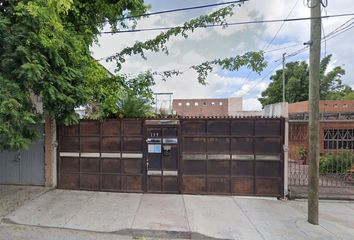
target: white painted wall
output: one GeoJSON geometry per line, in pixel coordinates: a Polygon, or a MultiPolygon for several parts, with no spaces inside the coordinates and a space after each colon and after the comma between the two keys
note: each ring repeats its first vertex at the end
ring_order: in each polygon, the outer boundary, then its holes
{"type": "Polygon", "coordinates": [[[228,98],[228,115],[231,116],[236,116],[238,115],[237,112],[241,112],[243,107],[243,101],[242,97],[230,97],[232,98],[228,98]]]}

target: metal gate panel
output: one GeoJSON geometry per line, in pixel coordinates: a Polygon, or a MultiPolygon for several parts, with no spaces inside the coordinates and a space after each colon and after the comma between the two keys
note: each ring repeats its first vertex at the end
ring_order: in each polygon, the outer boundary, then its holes
{"type": "Polygon", "coordinates": [[[40,138],[30,146],[28,150],[25,150],[13,152],[8,151],[0,153],[0,184],[7,184],[30,185],[44,185],[44,137],[43,139],[44,127],[42,126],[38,128],[40,138]]]}
{"type": "Polygon", "coordinates": [[[20,184],[20,168],[19,153],[5,151],[7,152],[4,152],[0,153],[0,183],[3,184],[20,184]]]}
{"type": "Polygon", "coordinates": [[[181,119],[181,135],[182,148],[181,152],[182,178],[182,192],[194,194],[225,194],[242,195],[283,196],[283,182],[284,178],[283,169],[284,120],[277,118],[219,118],[215,119],[209,118],[181,119]]]}
{"type": "Polygon", "coordinates": [[[143,145],[142,120],[126,119],[122,120],[116,119],[111,119],[100,122],[85,120],[74,126],[60,126],[59,133],[59,159],[58,176],[59,188],[70,189],[101,190],[108,191],[143,192],[143,145]]]}
{"type": "Polygon", "coordinates": [[[29,150],[21,151],[20,156],[21,157],[20,162],[20,184],[29,185],[44,185],[45,172],[44,169],[44,139],[42,136],[38,141],[34,143],[30,146],[29,150]]]}

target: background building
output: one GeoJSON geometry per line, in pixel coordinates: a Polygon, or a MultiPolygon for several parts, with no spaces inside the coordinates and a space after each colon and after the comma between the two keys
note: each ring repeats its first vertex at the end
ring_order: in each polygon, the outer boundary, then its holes
{"type": "MultiPolygon", "coordinates": [[[[342,112],[340,113],[347,112],[354,112],[354,100],[321,100],[320,103],[320,111],[321,113],[332,112],[342,112]]],[[[300,102],[289,104],[289,113],[307,113],[309,112],[308,107],[308,101],[304,101],[300,102]]]]}
{"type": "MultiPolygon", "coordinates": [[[[320,154],[323,154],[338,151],[342,149],[347,149],[354,150],[354,100],[320,100],[320,127],[320,154]]],[[[307,161],[307,156],[303,159],[304,157],[300,155],[302,151],[308,152],[308,121],[309,117],[308,110],[308,101],[305,101],[296,103],[289,104],[289,158],[292,159],[307,161]]]]}
{"type": "Polygon", "coordinates": [[[174,99],[172,104],[173,110],[177,115],[182,116],[226,116],[239,115],[240,112],[242,112],[242,97],[235,97],[233,98],[227,98],[193,99],[174,99]]]}

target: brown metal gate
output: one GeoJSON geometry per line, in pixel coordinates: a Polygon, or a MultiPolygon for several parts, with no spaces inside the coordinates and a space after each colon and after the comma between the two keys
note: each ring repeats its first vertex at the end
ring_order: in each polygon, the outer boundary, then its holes
{"type": "Polygon", "coordinates": [[[246,118],[227,118],[223,119],[186,119],[181,121],[182,135],[182,155],[183,193],[212,194],[252,195],[275,196],[279,197],[283,196],[283,169],[284,157],[283,153],[284,133],[284,119],[246,118]]]}
{"type": "Polygon", "coordinates": [[[58,184],[59,188],[72,189],[135,192],[143,192],[144,188],[143,183],[144,174],[143,151],[143,120],[123,120],[113,119],[104,121],[80,121],[80,125],[71,126],[67,127],[61,126],[59,132],[59,151],[58,184]]]}
{"type": "Polygon", "coordinates": [[[58,176],[59,188],[130,192],[150,192],[173,193],[251,195],[274,196],[283,197],[284,163],[283,147],[284,141],[284,119],[274,118],[198,118],[196,119],[152,120],[122,120],[116,119],[101,121],[81,121],[79,125],[67,127],[61,126],[59,132],[59,157],[58,176]]]}

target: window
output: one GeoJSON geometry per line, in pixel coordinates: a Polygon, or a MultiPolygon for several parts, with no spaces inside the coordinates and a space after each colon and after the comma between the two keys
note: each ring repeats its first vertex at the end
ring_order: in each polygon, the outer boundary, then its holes
{"type": "Polygon", "coordinates": [[[219,102],[219,105],[222,106],[223,104],[223,102],[219,102]]]}
{"type": "Polygon", "coordinates": [[[199,105],[198,102],[195,102],[194,105],[197,106],[199,105]]]}
{"type": "Polygon", "coordinates": [[[354,129],[325,129],[324,132],[324,149],[354,149],[354,129]]]}
{"type": "Polygon", "coordinates": [[[324,107],[328,107],[328,104],[324,104],[324,107]]]}
{"type": "Polygon", "coordinates": [[[182,106],[182,103],[180,102],[179,101],[178,106],[182,106]]]}
{"type": "Polygon", "coordinates": [[[334,108],[338,108],[338,104],[334,104],[333,106],[334,108]]]}
{"type": "Polygon", "coordinates": [[[343,104],[343,108],[347,108],[349,106],[347,104],[343,104]]]}
{"type": "Polygon", "coordinates": [[[205,102],[202,103],[204,104],[202,105],[207,106],[207,103],[205,102]]]}
{"type": "Polygon", "coordinates": [[[188,102],[187,101],[186,106],[190,106],[190,103],[188,102]]]}
{"type": "Polygon", "coordinates": [[[214,106],[215,104],[215,102],[211,102],[211,105],[214,106]]]}

